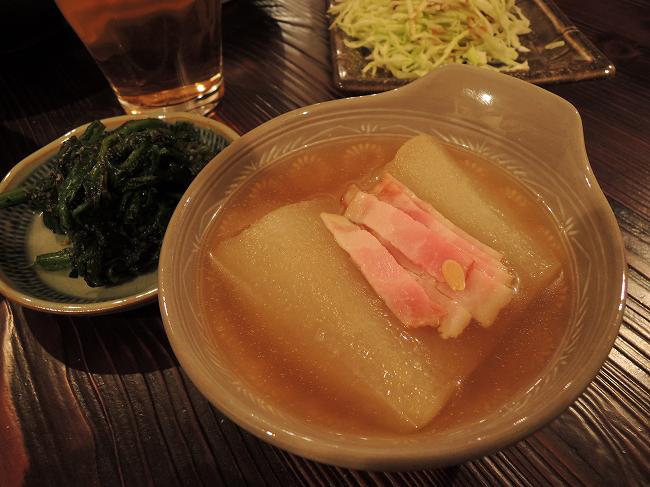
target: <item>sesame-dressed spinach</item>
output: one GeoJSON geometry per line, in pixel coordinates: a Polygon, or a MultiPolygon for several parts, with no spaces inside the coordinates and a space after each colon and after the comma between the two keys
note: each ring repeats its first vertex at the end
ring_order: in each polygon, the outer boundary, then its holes
{"type": "Polygon", "coordinates": [[[111,132],[99,121],[91,123],[81,137],[73,136],[64,142],[54,159],[53,168],[48,176],[34,184],[0,194],[0,208],[26,203],[42,213],[44,224],[57,234],[65,234],[71,245],[61,251],[37,256],[36,264],[47,270],[69,269],[71,277],[83,277],[90,287],[117,284],[155,268],[166,226],[182,194],[196,175],[228,142],[222,138],[209,144],[202,141],[199,132],[188,122],[167,123],[157,118],[127,122],[111,132]]]}

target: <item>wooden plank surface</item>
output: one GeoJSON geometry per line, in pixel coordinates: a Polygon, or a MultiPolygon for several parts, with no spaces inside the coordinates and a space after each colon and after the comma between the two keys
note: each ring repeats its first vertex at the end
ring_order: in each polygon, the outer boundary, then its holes
{"type": "MultiPolygon", "coordinates": [[[[629,262],[629,297],[622,327],[608,359],[591,385],[565,413],[534,435],[496,454],[460,465],[434,470],[394,473],[352,471],[311,462],[263,443],[234,425],[204,399],[180,369],[163,331],[157,305],[121,314],[89,318],[69,318],[34,312],[0,299],[0,337],[2,341],[0,388],[0,485],[75,485],[159,485],[319,485],[643,485],[650,477],[649,393],[650,347],[650,71],[648,2],[625,0],[619,2],[564,0],[557,4],[617,66],[616,78],[558,85],[548,88],[577,106],[583,119],[587,149],[595,174],[608,197],[623,231],[629,262]]],[[[224,9],[226,96],[216,115],[243,133],[275,116],[298,107],[342,96],[332,86],[324,0],[233,0],[224,9]]],[[[0,175],[34,150],[68,130],[90,120],[121,113],[103,77],[77,39],[54,12],[48,11],[50,25],[26,45],[3,47],[0,75],[0,175]]]]}

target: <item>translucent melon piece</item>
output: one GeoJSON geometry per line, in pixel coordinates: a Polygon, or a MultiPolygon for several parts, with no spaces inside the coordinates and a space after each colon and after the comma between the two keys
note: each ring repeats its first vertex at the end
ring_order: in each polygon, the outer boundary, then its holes
{"type": "Polygon", "coordinates": [[[519,227],[506,219],[490,199],[481,191],[480,182],[473,178],[458,165],[449,155],[443,145],[429,135],[419,135],[404,143],[398,151],[394,159],[384,167],[385,171],[391,174],[423,200],[433,205],[438,211],[455,224],[474,237],[503,253],[505,257],[514,267],[526,291],[533,295],[550,283],[559,271],[559,262],[543,245],[538,245],[519,227]]]}
{"type": "Polygon", "coordinates": [[[361,403],[368,402],[383,418],[385,424],[397,430],[413,430],[425,425],[437,414],[454,392],[458,378],[452,358],[433,356],[430,348],[408,333],[384,305],[322,223],[319,213],[337,211],[338,203],[334,200],[322,199],[281,207],[266,215],[240,234],[223,241],[210,254],[218,272],[250,310],[260,317],[256,332],[263,335],[269,346],[285,350],[288,358],[294,357],[297,362],[311,364],[308,373],[323,373],[320,379],[326,388],[335,387],[355,396],[361,403]]]}

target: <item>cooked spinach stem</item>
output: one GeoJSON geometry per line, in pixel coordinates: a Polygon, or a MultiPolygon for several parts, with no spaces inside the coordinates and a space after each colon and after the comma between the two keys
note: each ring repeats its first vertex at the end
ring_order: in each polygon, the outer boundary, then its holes
{"type": "Polygon", "coordinates": [[[67,269],[72,267],[72,248],[66,248],[59,251],[38,255],[35,260],[36,264],[45,270],[52,271],[67,269]]]}
{"type": "Polygon", "coordinates": [[[91,144],[96,142],[101,139],[102,134],[104,133],[105,127],[102,123],[98,121],[93,121],[87,128],[83,135],[78,139],[84,144],[91,144]]]}
{"type": "Polygon", "coordinates": [[[167,123],[159,119],[144,119],[128,122],[109,132],[101,122],[92,122],[82,135],[71,137],[62,144],[58,153],[51,162],[51,174],[27,187],[0,194],[0,208],[28,201],[35,210],[43,212],[43,223],[55,233],[66,235],[72,245],[64,251],[38,256],[35,263],[47,270],[69,269],[71,277],[83,277],[90,286],[113,285],[154,269],[156,265],[164,232],[176,205],[194,177],[228,142],[222,137],[207,137],[202,142],[202,135],[188,122],[167,123]]]}
{"type": "Polygon", "coordinates": [[[128,122],[124,124],[116,130],[116,132],[125,135],[138,131],[149,129],[161,128],[166,126],[166,123],[159,119],[144,119],[128,122]]]}
{"type": "Polygon", "coordinates": [[[145,151],[148,147],[147,143],[143,143],[132,151],[123,163],[118,167],[117,174],[118,178],[122,178],[126,176],[138,168],[139,165],[142,161],[142,156],[145,151]]]}
{"type": "Polygon", "coordinates": [[[29,192],[27,188],[18,188],[1,193],[0,194],[0,209],[9,207],[23,203],[29,201],[29,192]]]}

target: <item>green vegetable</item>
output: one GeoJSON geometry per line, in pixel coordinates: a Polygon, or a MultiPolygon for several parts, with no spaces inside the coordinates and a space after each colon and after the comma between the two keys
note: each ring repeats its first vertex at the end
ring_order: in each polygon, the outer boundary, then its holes
{"type": "Polygon", "coordinates": [[[36,264],[49,271],[61,270],[70,268],[72,265],[72,248],[67,248],[56,252],[42,254],[36,257],[36,264]]]}
{"type": "Polygon", "coordinates": [[[335,17],[331,28],[339,27],[346,35],[345,44],[351,48],[364,48],[368,53],[366,57],[367,62],[362,71],[374,75],[381,69],[389,71],[395,78],[406,79],[421,77],[442,64],[463,63],[504,71],[528,70],[528,63],[518,61],[519,54],[530,51],[519,41],[519,36],[530,33],[530,23],[513,0],[337,0],[328,11],[335,17]]]}
{"type": "Polygon", "coordinates": [[[126,123],[111,132],[100,122],[93,122],[80,137],[72,137],[63,143],[54,160],[54,165],[50,175],[29,187],[22,187],[0,194],[0,209],[28,201],[35,210],[43,212],[44,224],[56,233],[66,235],[72,246],[61,251],[37,256],[36,264],[47,270],[70,269],[70,277],[82,276],[91,287],[116,284],[153,269],[157,264],[162,239],[169,220],[181,196],[194,177],[228,142],[221,137],[211,146],[201,141],[198,131],[187,122],[168,124],[158,119],[146,119],[126,123]]]}
{"type": "Polygon", "coordinates": [[[27,190],[23,188],[17,188],[0,194],[0,209],[16,205],[25,202],[29,200],[29,194],[27,190]]]}

